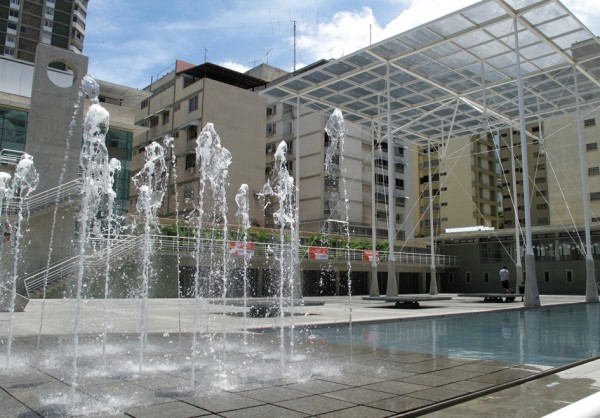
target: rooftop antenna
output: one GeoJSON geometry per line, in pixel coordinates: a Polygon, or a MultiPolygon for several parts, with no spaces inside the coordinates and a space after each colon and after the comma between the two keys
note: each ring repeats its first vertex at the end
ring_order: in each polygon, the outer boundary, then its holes
{"type": "Polygon", "coordinates": [[[271,52],[273,48],[270,48],[266,53],[265,55],[266,59],[266,63],[268,66],[268,56],[270,52],[271,52]]]}
{"type": "Polygon", "coordinates": [[[294,45],[293,43],[294,54],[293,71],[296,72],[296,20],[294,20],[293,23],[293,31],[294,45]]]}
{"type": "Polygon", "coordinates": [[[204,51],[204,63],[208,62],[207,61],[207,55],[208,49],[205,47],[203,47],[204,51]]]}

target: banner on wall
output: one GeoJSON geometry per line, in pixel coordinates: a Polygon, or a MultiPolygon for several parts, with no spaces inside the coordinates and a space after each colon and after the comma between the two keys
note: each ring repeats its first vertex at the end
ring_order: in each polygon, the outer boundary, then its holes
{"type": "Polygon", "coordinates": [[[309,250],[309,258],[313,260],[324,260],[328,259],[328,248],[324,247],[310,247],[309,250]]]}
{"type": "Polygon", "coordinates": [[[246,256],[250,257],[254,255],[255,246],[255,242],[247,242],[244,250],[244,242],[240,241],[230,241],[230,254],[236,256],[246,256]]]}
{"type": "Polygon", "coordinates": [[[374,251],[371,250],[363,250],[363,261],[368,262],[372,262],[373,260],[374,255],[375,256],[375,260],[378,262],[379,260],[380,262],[379,251],[372,252],[374,251]]]}

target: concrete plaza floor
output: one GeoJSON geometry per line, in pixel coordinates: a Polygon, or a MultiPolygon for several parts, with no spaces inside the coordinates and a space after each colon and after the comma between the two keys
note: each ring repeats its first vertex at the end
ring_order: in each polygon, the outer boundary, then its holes
{"type": "MultiPolygon", "coordinates": [[[[6,360],[0,356],[0,417],[62,417],[66,416],[129,417],[357,417],[414,416],[451,417],[509,416],[540,417],[600,391],[600,360],[595,360],[554,373],[546,367],[477,359],[460,359],[437,355],[386,349],[368,349],[304,338],[290,348],[290,339],[277,332],[257,332],[280,326],[281,318],[249,318],[242,315],[243,307],[206,304],[195,310],[194,300],[150,299],[147,317],[142,321],[139,300],[85,300],[80,307],[77,338],[73,338],[74,300],[31,300],[24,313],[15,313],[11,344],[7,337],[8,313],[0,313],[0,337],[6,360]],[[146,331],[145,339],[140,337],[141,323],[146,331]]],[[[294,307],[295,315],[282,318],[285,324],[293,323],[299,334],[305,325],[347,324],[351,315],[353,322],[395,320],[523,308],[523,302],[483,303],[480,299],[450,296],[451,300],[421,303],[421,309],[389,309],[390,304],[345,297],[306,298],[325,303],[320,306],[294,307]]],[[[542,306],[584,302],[584,296],[542,296],[542,306]]]]}

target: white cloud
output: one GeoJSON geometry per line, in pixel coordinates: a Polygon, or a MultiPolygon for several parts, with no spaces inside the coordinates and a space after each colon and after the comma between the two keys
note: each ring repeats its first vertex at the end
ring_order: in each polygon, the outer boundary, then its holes
{"type": "Polygon", "coordinates": [[[369,7],[365,7],[359,11],[343,11],[336,13],[330,21],[316,25],[301,23],[298,26],[297,46],[303,60],[312,62],[321,59],[338,58],[345,54],[353,52],[369,45],[370,32],[380,33],[381,29],[377,23],[372,11],[369,7]]]}
{"type": "Polygon", "coordinates": [[[249,67],[244,65],[233,61],[225,61],[217,64],[219,65],[226,68],[243,73],[247,72],[251,68],[249,67]]]}

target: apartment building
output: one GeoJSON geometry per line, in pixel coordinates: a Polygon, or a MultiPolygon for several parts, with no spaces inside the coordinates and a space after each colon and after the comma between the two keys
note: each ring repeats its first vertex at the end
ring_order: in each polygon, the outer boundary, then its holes
{"type": "MultiPolygon", "coordinates": [[[[498,144],[499,148],[499,165],[502,199],[503,226],[512,229],[515,225],[515,209],[520,225],[524,225],[525,220],[524,205],[524,199],[523,156],[522,152],[520,130],[511,129],[499,130],[498,144]],[[511,164],[511,160],[514,161],[514,169],[511,164]]],[[[528,133],[527,144],[527,157],[529,178],[531,225],[536,226],[550,225],[553,221],[550,215],[550,205],[563,203],[549,197],[549,192],[552,188],[549,183],[547,165],[548,155],[539,138],[543,138],[544,129],[541,123],[536,122],[525,126],[528,133]]],[[[574,147],[572,141],[570,147],[574,147]]]]}
{"type": "MultiPolygon", "coordinates": [[[[145,147],[154,141],[164,145],[164,137],[174,137],[174,147],[166,152],[170,171],[168,192],[158,216],[174,218],[177,213],[186,214],[194,210],[200,191],[200,181],[196,158],[197,138],[207,123],[212,123],[221,140],[221,144],[231,152],[232,162],[229,171],[228,222],[235,223],[237,209],[234,198],[242,184],[248,184],[250,197],[250,223],[255,226],[263,226],[263,205],[258,195],[264,185],[265,159],[264,147],[267,103],[265,98],[259,96],[255,90],[266,84],[264,80],[209,63],[198,65],[177,61],[169,71],[146,88],[150,96],[139,104],[136,111],[136,123],[147,130],[134,138],[132,165],[132,176],[141,169],[145,161],[145,147]]],[[[132,187],[130,211],[135,212],[137,190],[132,187]]],[[[211,208],[209,196],[205,196],[205,208],[211,208]]]]}
{"type": "Polygon", "coordinates": [[[588,191],[584,198],[588,200],[590,207],[590,222],[600,222],[600,111],[596,110],[583,116],[582,125],[583,138],[585,150],[584,155],[585,161],[580,162],[578,148],[578,128],[576,120],[573,116],[562,116],[550,119],[544,120],[544,142],[548,191],[549,216],[552,225],[584,225],[583,203],[584,199],[580,169],[582,163],[588,186],[588,191]]]}
{"type": "MultiPolygon", "coordinates": [[[[265,174],[269,174],[274,163],[273,155],[281,141],[288,143],[288,170],[296,177],[296,164],[300,163],[300,228],[304,232],[340,233],[344,231],[343,225],[347,213],[349,234],[357,236],[372,236],[372,209],[375,204],[377,237],[387,239],[387,218],[389,198],[394,198],[396,207],[395,224],[398,240],[405,240],[407,226],[405,219],[409,187],[405,185],[405,147],[398,141],[391,148],[393,153],[394,177],[390,183],[388,179],[388,141],[378,143],[373,134],[348,123],[343,149],[336,148],[330,170],[325,169],[325,155],[331,142],[325,130],[329,116],[301,106],[299,117],[297,107],[286,103],[270,103],[267,107],[267,123],[265,152],[267,156],[265,174]],[[295,142],[299,131],[299,147],[295,142]]],[[[272,212],[266,212],[266,225],[273,225],[272,212]]]]}
{"type": "Polygon", "coordinates": [[[7,56],[34,63],[37,45],[41,43],[68,50],[81,55],[83,50],[88,0],[46,0],[42,1],[22,0],[0,0],[0,55],[7,56]]]}
{"type": "Polygon", "coordinates": [[[484,134],[454,138],[442,144],[418,148],[418,165],[414,168],[417,172],[415,190],[419,191],[415,198],[418,202],[419,219],[416,226],[418,236],[426,237],[430,235],[432,225],[436,236],[450,229],[482,226],[496,228],[500,227],[498,192],[499,194],[496,150],[492,134],[484,134]]]}

